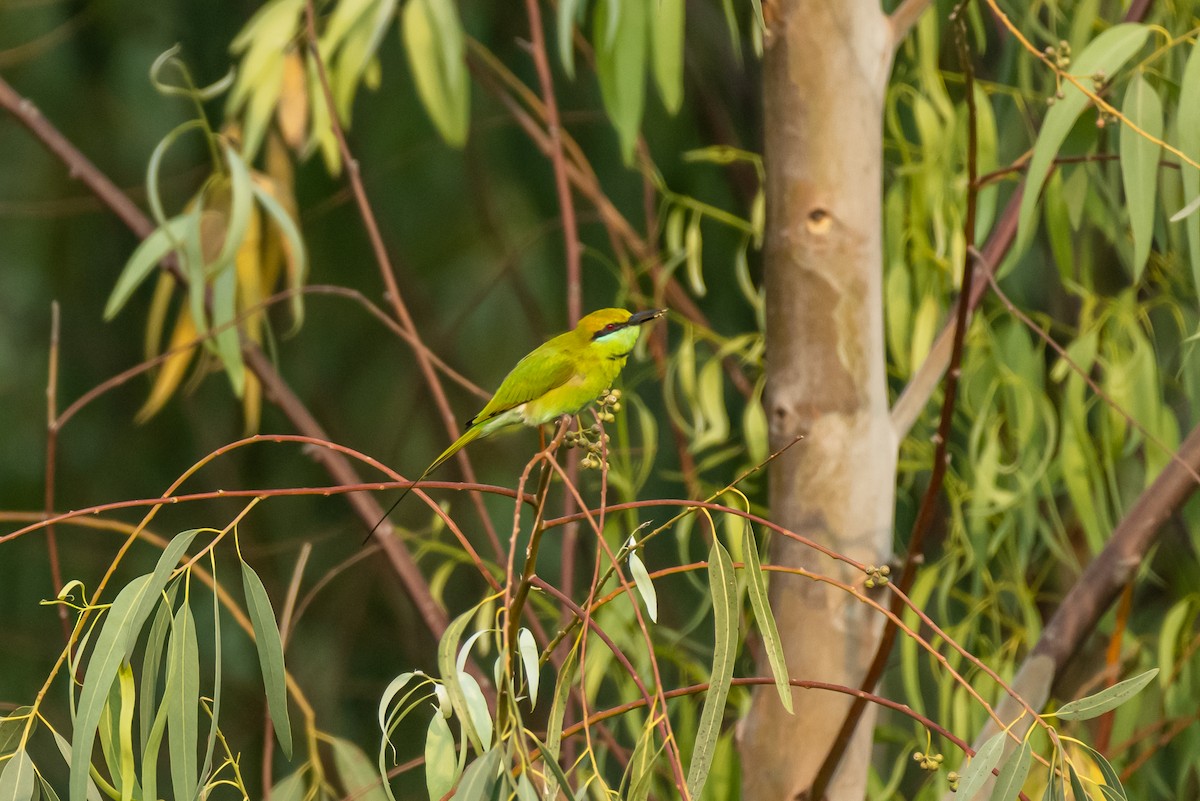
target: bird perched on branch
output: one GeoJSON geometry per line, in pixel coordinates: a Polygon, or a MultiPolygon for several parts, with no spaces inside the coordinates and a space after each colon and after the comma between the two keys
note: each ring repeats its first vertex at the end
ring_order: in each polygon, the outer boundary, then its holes
{"type": "Polygon", "coordinates": [[[638,339],[640,326],[666,314],[666,309],[647,310],[634,313],[616,307],[595,311],[583,317],[574,329],[554,337],[522,358],[507,376],[491,399],[477,415],[469,421],[463,434],[435,459],[405,491],[373,529],[372,533],[417,484],[469,443],[502,429],[519,424],[536,427],[566,415],[577,414],[598,398],[621,372],[638,339]]]}

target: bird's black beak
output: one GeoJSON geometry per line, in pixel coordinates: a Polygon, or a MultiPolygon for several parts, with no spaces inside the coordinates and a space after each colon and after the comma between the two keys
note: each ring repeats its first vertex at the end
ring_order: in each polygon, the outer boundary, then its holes
{"type": "Polygon", "coordinates": [[[637,312],[631,315],[626,324],[628,326],[640,325],[658,318],[666,314],[667,309],[652,309],[637,312]]]}

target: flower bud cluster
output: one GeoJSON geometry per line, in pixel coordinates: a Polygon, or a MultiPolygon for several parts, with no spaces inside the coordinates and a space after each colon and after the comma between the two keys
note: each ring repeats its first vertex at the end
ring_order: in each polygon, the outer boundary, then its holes
{"type": "Polygon", "coordinates": [[[603,432],[601,424],[615,421],[615,413],[620,411],[621,390],[616,389],[606,389],[598,399],[596,413],[597,422],[587,428],[576,431],[569,431],[564,436],[563,445],[568,448],[584,448],[585,453],[580,462],[582,469],[599,469],[604,463],[604,452],[609,440],[609,435],[603,432]]]}

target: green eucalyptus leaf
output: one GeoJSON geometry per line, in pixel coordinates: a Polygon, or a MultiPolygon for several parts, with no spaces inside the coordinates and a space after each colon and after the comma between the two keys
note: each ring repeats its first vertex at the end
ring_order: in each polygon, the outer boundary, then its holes
{"type": "Polygon", "coordinates": [[[685,0],[658,0],[652,3],[654,19],[650,26],[653,43],[653,58],[652,62],[655,82],[666,110],[673,115],[680,109],[683,97],[684,42],[685,24],[685,0]]]}
{"type": "Polygon", "coordinates": [[[636,552],[631,552],[629,556],[629,568],[636,587],[646,606],[648,616],[652,621],[657,622],[658,606],[657,595],[651,578],[644,564],[636,552]]]}
{"type": "Polygon", "coordinates": [[[466,141],[469,119],[469,80],[463,60],[465,55],[465,40],[454,3],[434,0],[407,0],[402,13],[402,30],[405,49],[421,101],[443,139],[452,146],[461,147],[466,141]]]}
{"type": "MultiPolygon", "coordinates": [[[[1121,171],[1134,242],[1133,277],[1135,282],[1139,280],[1149,256],[1153,235],[1161,146],[1136,132],[1128,125],[1121,125],[1120,130],[1121,171]]],[[[1152,85],[1139,73],[1130,82],[1125,93],[1122,112],[1128,119],[1151,136],[1161,139],[1163,126],[1162,104],[1152,85]]]]}
{"type": "Polygon", "coordinates": [[[688,795],[692,798],[699,798],[708,775],[720,735],[726,700],[731,685],[738,644],[738,598],[736,577],[731,557],[715,536],[708,560],[708,575],[713,607],[715,638],[713,659],[709,687],[702,710],[687,780],[688,795]]]}
{"type": "Polygon", "coordinates": [[[611,0],[596,0],[593,27],[593,41],[596,69],[604,105],[610,119],[617,132],[621,152],[626,165],[632,164],[644,107],[645,93],[647,46],[647,18],[654,3],[611,0]]]}
{"type": "Polygon", "coordinates": [[[287,704],[286,674],[282,644],[276,619],[267,591],[258,574],[243,560],[241,566],[243,586],[247,602],[247,610],[253,626],[255,642],[267,697],[268,708],[277,739],[285,756],[290,760],[292,753],[292,735],[287,704]]]}
{"type": "Polygon", "coordinates": [[[1125,680],[1092,695],[1067,703],[1054,712],[1054,716],[1062,720],[1084,720],[1096,717],[1120,706],[1147,686],[1159,672],[1159,668],[1155,668],[1125,680]]]}
{"type": "MultiPolygon", "coordinates": [[[[1063,82],[1063,98],[1057,100],[1047,113],[1034,146],[1027,172],[1027,181],[1019,208],[1016,252],[1024,251],[1033,233],[1034,216],[1041,191],[1053,162],[1072,127],[1090,102],[1087,96],[1072,84],[1063,82]]],[[[1149,27],[1136,23],[1121,23],[1099,34],[1080,54],[1070,67],[1072,75],[1084,76],[1082,81],[1089,81],[1091,76],[1099,72],[1111,76],[1117,73],[1142,47],[1150,31],[1149,27]]]]}
{"type": "Polygon", "coordinates": [[[1032,751],[1029,739],[1025,739],[1020,746],[1010,754],[1000,771],[990,797],[991,801],[1012,801],[1020,793],[1030,769],[1032,761],[1032,751]]]}
{"type": "Polygon", "coordinates": [[[488,750],[466,768],[458,787],[453,797],[456,801],[489,801],[498,779],[502,748],[493,748],[488,750]]]}
{"type": "MultiPolygon", "coordinates": [[[[1177,125],[1179,146],[1181,151],[1194,160],[1200,160],[1200,102],[1179,102],[1177,114],[1177,125]]],[[[1183,220],[1188,246],[1189,258],[1192,270],[1194,288],[1200,292],[1200,215],[1192,213],[1183,220]]],[[[1181,98],[1200,98],[1200,40],[1192,48],[1187,60],[1180,83],[1179,94],[1181,98]]],[[[1187,207],[1200,200],[1200,170],[1182,165],[1180,173],[1187,207]]]]}
{"type": "Polygon", "coordinates": [[[431,800],[441,799],[452,789],[458,778],[458,764],[454,737],[444,716],[439,712],[435,712],[430,722],[424,746],[426,785],[431,800]]]}
{"type": "Polygon", "coordinates": [[[958,790],[956,796],[961,801],[973,801],[974,797],[992,775],[992,771],[998,763],[1003,752],[1008,736],[1006,732],[997,732],[984,743],[961,771],[958,790]]]}
{"type": "Polygon", "coordinates": [[[384,780],[364,752],[352,742],[336,737],[330,739],[334,762],[345,796],[365,801],[387,801],[388,797],[382,786],[384,780]]]}
{"type": "Polygon", "coordinates": [[[198,646],[195,621],[186,599],[175,616],[169,643],[167,667],[169,692],[165,698],[172,787],[175,801],[191,801],[196,795],[198,780],[197,752],[198,748],[198,718],[200,693],[198,646]]]}
{"type": "Polygon", "coordinates": [[[3,771],[0,775],[0,801],[30,801],[34,798],[36,773],[33,763],[26,750],[22,748],[16,751],[3,765],[3,771]]]}
{"type": "Polygon", "coordinates": [[[745,565],[745,574],[752,610],[763,642],[763,646],[775,680],[775,685],[783,706],[789,713],[793,713],[792,693],[786,661],[776,622],[769,604],[767,589],[757,547],[749,521],[744,521],[742,549],[745,565]]]}

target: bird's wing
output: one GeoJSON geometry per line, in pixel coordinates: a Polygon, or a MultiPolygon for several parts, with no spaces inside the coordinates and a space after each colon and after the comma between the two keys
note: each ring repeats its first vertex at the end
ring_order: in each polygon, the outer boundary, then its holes
{"type": "Polygon", "coordinates": [[[525,356],[506,377],[492,398],[485,406],[467,425],[475,425],[532,400],[539,398],[570,380],[575,371],[574,362],[561,344],[551,340],[525,356]]]}

